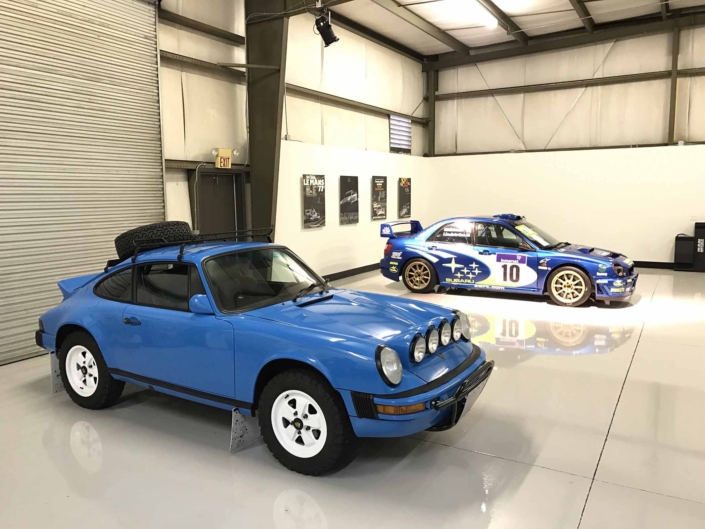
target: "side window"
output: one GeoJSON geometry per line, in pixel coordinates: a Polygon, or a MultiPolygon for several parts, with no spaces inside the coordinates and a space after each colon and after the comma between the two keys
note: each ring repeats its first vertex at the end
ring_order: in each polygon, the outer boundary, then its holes
{"type": "Polygon", "coordinates": [[[135,270],[136,294],[136,303],[162,308],[182,310],[188,310],[188,287],[190,266],[184,264],[149,264],[137,266],[135,270]]]}
{"type": "Polygon", "coordinates": [[[521,239],[513,232],[510,229],[503,226],[490,223],[478,223],[476,229],[476,245],[494,247],[515,248],[519,248],[521,239]]]}
{"type": "Polygon", "coordinates": [[[132,302],[132,268],[130,267],[108,277],[96,285],[94,292],[97,296],[108,299],[117,301],[128,302],[132,302]]]}
{"type": "Polygon", "coordinates": [[[455,243],[464,244],[470,244],[472,235],[473,223],[466,221],[456,221],[446,225],[434,236],[433,240],[437,242],[455,243]]]}
{"type": "Polygon", "coordinates": [[[206,293],[204,286],[199,273],[195,266],[190,266],[190,289],[189,294],[192,298],[194,295],[201,294],[205,295],[206,293]]]}

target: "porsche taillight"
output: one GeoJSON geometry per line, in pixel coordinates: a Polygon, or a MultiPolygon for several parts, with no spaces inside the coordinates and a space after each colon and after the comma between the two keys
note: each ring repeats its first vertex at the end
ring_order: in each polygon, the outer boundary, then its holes
{"type": "Polygon", "coordinates": [[[384,250],[384,255],[386,256],[390,253],[392,249],[392,245],[391,243],[387,243],[384,250]]]}

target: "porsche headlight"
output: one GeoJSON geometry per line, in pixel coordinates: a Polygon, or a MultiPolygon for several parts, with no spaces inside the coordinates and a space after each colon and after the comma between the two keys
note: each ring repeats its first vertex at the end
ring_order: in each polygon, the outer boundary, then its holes
{"type": "Polygon", "coordinates": [[[383,346],[378,346],[376,353],[376,364],[381,377],[389,386],[398,386],[402,379],[403,371],[401,362],[397,353],[391,348],[383,346]]]}
{"type": "Polygon", "coordinates": [[[457,312],[457,318],[453,321],[452,328],[452,332],[453,338],[456,342],[461,339],[461,337],[467,341],[469,341],[471,337],[471,332],[469,320],[466,314],[461,312],[457,312]]]}
{"type": "Polygon", "coordinates": [[[418,334],[413,340],[411,344],[410,353],[412,363],[418,363],[422,361],[426,353],[427,347],[425,338],[422,335],[418,334]]]}
{"type": "Polygon", "coordinates": [[[430,328],[426,335],[426,344],[428,353],[431,354],[435,353],[438,348],[439,342],[439,335],[438,331],[434,328],[430,328]]]}
{"type": "Polygon", "coordinates": [[[452,331],[450,323],[444,321],[440,327],[440,342],[442,346],[447,346],[450,342],[452,338],[452,331]]]}
{"type": "Polygon", "coordinates": [[[625,268],[621,265],[617,263],[613,263],[613,269],[618,277],[625,277],[627,274],[625,268]]]}

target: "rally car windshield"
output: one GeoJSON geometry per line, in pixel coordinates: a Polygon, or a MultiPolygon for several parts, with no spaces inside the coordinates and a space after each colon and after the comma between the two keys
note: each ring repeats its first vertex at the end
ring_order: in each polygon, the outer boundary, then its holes
{"type": "Polygon", "coordinates": [[[522,220],[512,222],[512,224],[517,230],[540,248],[543,249],[547,249],[556,246],[560,244],[559,240],[542,230],[530,223],[522,219],[522,220]]]}
{"type": "Polygon", "coordinates": [[[223,255],[207,260],[204,266],[214,298],[222,312],[240,312],[295,299],[302,291],[314,292],[317,287],[324,288],[324,283],[301,262],[282,248],[263,248],[223,255]]]}

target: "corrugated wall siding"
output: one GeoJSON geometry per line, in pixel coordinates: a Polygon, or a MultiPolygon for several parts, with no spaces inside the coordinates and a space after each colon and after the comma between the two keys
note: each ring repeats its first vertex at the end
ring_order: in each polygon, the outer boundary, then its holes
{"type": "Polygon", "coordinates": [[[27,0],[0,0],[0,207],[0,364],[42,353],[33,341],[38,317],[62,299],[56,283],[59,279],[101,271],[107,259],[116,257],[112,239],[120,233],[137,225],[164,220],[164,201],[158,85],[158,58],[154,6],[137,0],[45,0],[40,3],[27,0]]]}

